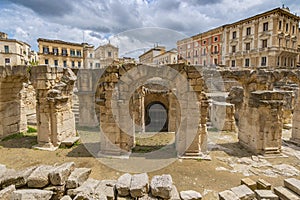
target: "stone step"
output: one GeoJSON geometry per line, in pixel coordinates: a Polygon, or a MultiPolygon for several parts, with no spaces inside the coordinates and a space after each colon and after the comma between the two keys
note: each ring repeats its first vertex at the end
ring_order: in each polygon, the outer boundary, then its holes
{"type": "Polygon", "coordinates": [[[271,184],[265,180],[263,179],[258,179],[257,184],[257,189],[267,190],[271,190],[271,184]]]}
{"type": "Polygon", "coordinates": [[[253,191],[257,189],[257,187],[256,182],[249,178],[245,178],[241,180],[241,185],[245,185],[251,189],[252,191],[253,189],[253,191]]]}
{"type": "Polygon", "coordinates": [[[300,180],[293,178],[288,178],[290,179],[285,179],[284,182],[284,186],[297,194],[300,195],[300,180]]]}
{"type": "Polygon", "coordinates": [[[219,198],[219,200],[239,200],[239,198],[236,194],[229,190],[224,190],[226,191],[223,191],[218,194],[219,198]]]}
{"type": "Polygon", "coordinates": [[[255,190],[255,192],[257,200],[279,200],[278,196],[275,194],[270,190],[255,190]]]}
{"type": "Polygon", "coordinates": [[[66,138],[66,139],[62,141],[60,146],[64,148],[65,147],[70,147],[81,138],[77,137],[69,137],[71,138],[66,138]]]}
{"type": "Polygon", "coordinates": [[[243,199],[253,199],[255,198],[255,194],[250,188],[245,185],[241,185],[236,187],[231,188],[231,191],[236,194],[237,197],[238,195],[238,198],[243,199]]]}
{"type": "Polygon", "coordinates": [[[290,190],[282,186],[278,186],[280,187],[275,187],[274,189],[274,193],[282,200],[300,200],[300,197],[290,190]]]}

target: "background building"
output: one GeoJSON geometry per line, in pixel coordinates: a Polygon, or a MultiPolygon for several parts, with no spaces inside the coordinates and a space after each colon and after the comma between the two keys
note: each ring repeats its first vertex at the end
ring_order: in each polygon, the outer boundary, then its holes
{"type": "Polygon", "coordinates": [[[157,45],[156,47],[152,48],[141,55],[139,57],[139,62],[143,64],[153,64],[153,59],[154,57],[163,53],[164,53],[166,48],[163,46],[159,46],[157,45]]]}
{"type": "Polygon", "coordinates": [[[0,32],[0,66],[9,65],[15,66],[16,65],[28,65],[31,60],[33,53],[30,48],[31,48],[31,46],[25,42],[19,41],[15,39],[9,39],[6,33],[0,32]]]}
{"type": "Polygon", "coordinates": [[[109,43],[98,47],[99,48],[95,49],[95,59],[99,60],[96,62],[100,64],[97,64],[96,68],[101,68],[109,65],[113,63],[113,62],[118,60],[119,53],[117,52],[119,51],[118,47],[113,46],[109,41],[109,43]]]}
{"type": "Polygon", "coordinates": [[[83,66],[83,60],[84,62],[83,54],[84,44],[82,44],[67,42],[59,40],[52,40],[39,38],[37,41],[38,41],[39,53],[38,52],[39,58],[39,63],[42,64],[46,64],[52,66],[58,66],[76,68],[82,68],[83,66]]]}
{"type": "Polygon", "coordinates": [[[174,48],[168,51],[166,51],[154,57],[153,58],[153,64],[161,65],[168,64],[173,64],[177,63],[177,59],[178,55],[177,53],[177,49],[174,48]]]}
{"type": "Polygon", "coordinates": [[[299,49],[300,41],[299,24],[300,18],[290,12],[288,8],[283,7],[274,9],[234,23],[225,25],[191,37],[178,41],[177,46],[179,58],[179,62],[185,62],[188,64],[199,64],[205,66],[225,65],[232,67],[267,67],[296,67],[299,62],[299,49]]]}

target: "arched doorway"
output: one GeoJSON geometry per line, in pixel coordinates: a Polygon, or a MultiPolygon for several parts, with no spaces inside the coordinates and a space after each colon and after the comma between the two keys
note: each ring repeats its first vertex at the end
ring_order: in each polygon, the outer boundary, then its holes
{"type": "Polygon", "coordinates": [[[145,131],[148,132],[167,132],[168,130],[168,111],[164,105],[160,102],[156,101],[147,105],[145,111],[145,131]]]}

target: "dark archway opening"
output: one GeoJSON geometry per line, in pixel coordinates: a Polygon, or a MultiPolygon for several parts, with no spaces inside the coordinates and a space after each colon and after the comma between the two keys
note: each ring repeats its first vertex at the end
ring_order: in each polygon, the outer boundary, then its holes
{"type": "Polygon", "coordinates": [[[148,132],[167,132],[168,130],[168,111],[164,105],[160,102],[155,101],[147,105],[145,109],[145,131],[148,132]]]}

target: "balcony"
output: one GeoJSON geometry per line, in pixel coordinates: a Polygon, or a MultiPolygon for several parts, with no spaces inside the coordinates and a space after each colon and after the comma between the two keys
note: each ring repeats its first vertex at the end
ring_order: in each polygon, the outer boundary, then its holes
{"type": "Polygon", "coordinates": [[[214,55],[219,54],[219,51],[214,51],[210,53],[214,55]]]}

